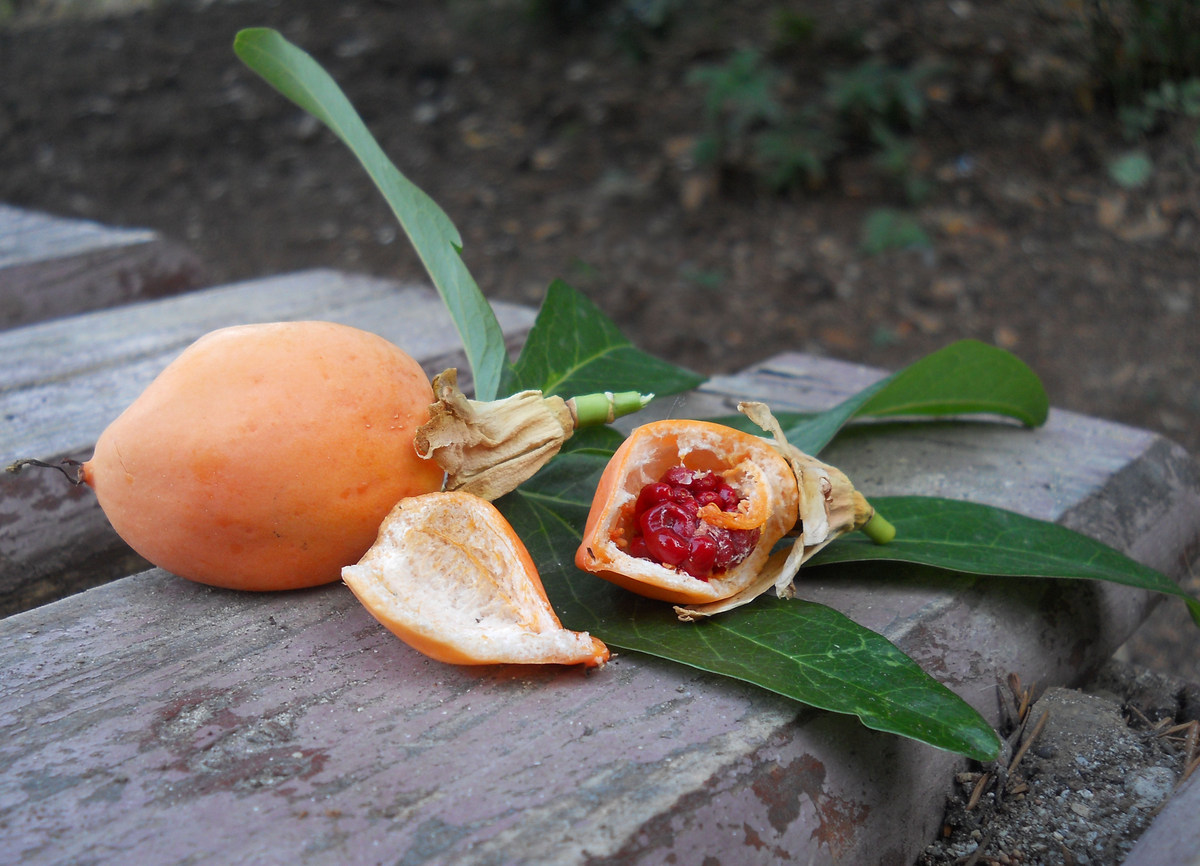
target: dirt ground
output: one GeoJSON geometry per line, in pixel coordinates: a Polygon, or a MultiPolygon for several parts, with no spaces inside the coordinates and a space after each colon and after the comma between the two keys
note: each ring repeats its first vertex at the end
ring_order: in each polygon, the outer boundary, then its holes
{"type": "MultiPolygon", "coordinates": [[[[117,225],[150,227],[189,245],[207,265],[212,284],[321,265],[419,281],[425,276],[383,201],[343,146],[241,66],[230,48],[238,28],[271,25],[315,56],[339,81],[396,164],[448,211],[463,235],[465,260],[487,295],[536,305],[549,281],[561,276],[592,297],[641,348],[706,373],[736,370],[779,351],[797,350],[896,369],[958,338],[975,337],[1013,350],[1041,375],[1056,406],[1159,431],[1200,455],[1200,158],[1196,121],[1179,121],[1138,143],[1154,160],[1148,184],[1128,190],[1109,177],[1107,165],[1131,146],[1097,86],[1074,4],[1057,0],[981,3],[686,0],[660,33],[613,24],[612,2],[581,23],[531,15],[532,0],[163,0],[131,15],[44,20],[38,0],[13,0],[0,10],[0,149],[0,202],[117,225]],[[703,91],[688,80],[698,65],[723,62],[738,47],[778,44],[778,10],[785,6],[816,26],[804,45],[777,49],[771,57],[793,73],[792,98],[817,93],[826,75],[871,54],[897,63],[936,62],[941,70],[924,88],[926,115],[910,163],[932,188],[915,208],[855,149],[835,161],[820,188],[771,193],[741,171],[718,171],[693,156],[703,128],[703,91]],[[909,209],[932,243],[870,256],[861,249],[865,217],[883,206],[909,209]]],[[[1200,644],[1180,605],[1167,604],[1131,644],[1127,659],[1200,682],[1200,644]]]]}

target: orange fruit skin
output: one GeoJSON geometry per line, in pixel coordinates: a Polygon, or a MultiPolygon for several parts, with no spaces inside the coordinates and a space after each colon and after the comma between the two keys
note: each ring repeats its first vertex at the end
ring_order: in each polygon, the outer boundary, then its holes
{"type": "Polygon", "coordinates": [[[189,580],[226,588],[261,591],[302,588],[339,580],[341,567],[354,562],[371,546],[382,520],[401,497],[441,489],[442,470],[415,455],[413,433],[426,420],[433,393],[427,377],[415,360],[380,336],[330,322],[289,322],[236,326],[209,333],[184,350],[100,436],[93,456],[82,470],[116,532],[148,561],[189,580]]]}
{"type": "Polygon", "coordinates": [[[443,491],[399,501],[380,527],[377,541],[356,565],[342,569],[343,580],[367,610],[386,628],[417,651],[440,662],[459,665],[515,663],[603,665],[611,655],[604,642],[587,634],[565,630],[550,604],[535,564],[515,531],[494,505],[477,495],[461,491],[443,491]]]}
{"type": "Polygon", "coordinates": [[[638,426],[614,453],[599,481],[575,560],[576,566],[643,596],[677,604],[698,604],[721,600],[746,587],[760,571],[775,543],[789,532],[798,520],[799,497],[795,477],[786,461],[765,440],[733,428],[706,421],[668,419],[638,426]],[[749,557],[722,576],[703,581],[672,568],[624,554],[616,540],[628,532],[628,515],[642,487],[659,478],[668,469],[681,463],[689,468],[724,472],[747,459],[762,471],[771,512],[761,529],[760,541],[749,557]]]}

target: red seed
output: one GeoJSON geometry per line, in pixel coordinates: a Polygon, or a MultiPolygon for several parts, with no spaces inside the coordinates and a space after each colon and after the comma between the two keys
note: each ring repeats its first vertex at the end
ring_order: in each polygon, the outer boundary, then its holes
{"type": "Polygon", "coordinates": [[[666,530],[662,530],[644,535],[646,546],[651,558],[665,565],[676,566],[681,565],[686,559],[690,551],[687,542],[676,533],[666,530]]]}
{"type": "Polygon", "coordinates": [[[717,492],[721,505],[721,510],[729,512],[736,511],[741,500],[734,489],[724,484],[717,492]]]}
{"type": "Polygon", "coordinates": [[[692,539],[688,556],[682,564],[683,570],[694,577],[706,579],[710,576],[716,561],[717,549],[717,544],[710,536],[702,535],[692,539]]]}
{"type": "Polygon", "coordinates": [[[667,502],[659,505],[642,514],[639,518],[639,525],[644,535],[649,536],[656,533],[666,531],[671,532],[683,538],[691,537],[695,528],[695,517],[682,505],[672,502],[667,502]]]}
{"type": "Polygon", "coordinates": [[[672,486],[680,486],[685,487],[689,485],[694,481],[695,474],[681,465],[668,470],[662,478],[661,481],[672,486]]]}
{"type": "Polygon", "coordinates": [[[662,482],[655,482],[645,486],[639,495],[636,503],[635,514],[640,514],[661,503],[670,500],[672,493],[672,486],[662,482]]]}
{"type": "Polygon", "coordinates": [[[670,468],[658,481],[646,485],[639,494],[634,508],[638,532],[630,540],[628,550],[631,555],[679,568],[692,576],[705,580],[741,562],[753,550],[760,536],[759,530],[730,530],[705,524],[698,516],[699,507],[715,503],[724,511],[736,511],[741,500],[737,492],[718,475],[709,471],[694,471],[682,466],[670,468]]]}

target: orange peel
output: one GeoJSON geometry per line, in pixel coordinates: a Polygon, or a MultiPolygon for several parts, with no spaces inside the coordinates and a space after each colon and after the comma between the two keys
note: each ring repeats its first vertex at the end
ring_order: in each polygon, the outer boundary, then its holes
{"type": "Polygon", "coordinates": [[[377,540],[357,564],[342,569],[343,580],[368,611],[392,633],[424,655],[446,663],[466,665],[510,663],[600,666],[611,656],[601,640],[563,627],[547,598],[541,579],[528,551],[500,512],[485,499],[463,491],[445,491],[407,498],[398,503],[380,526],[377,540]]]}

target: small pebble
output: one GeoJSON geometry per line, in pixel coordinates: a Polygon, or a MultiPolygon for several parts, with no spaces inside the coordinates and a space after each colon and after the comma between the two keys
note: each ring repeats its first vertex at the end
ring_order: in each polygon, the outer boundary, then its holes
{"type": "Polygon", "coordinates": [[[1147,810],[1153,808],[1167,798],[1175,784],[1175,774],[1168,767],[1149,767],[1134,774],[1127,779],[1124,787],[1135,799],[1134,807],[1147,810]]]}

